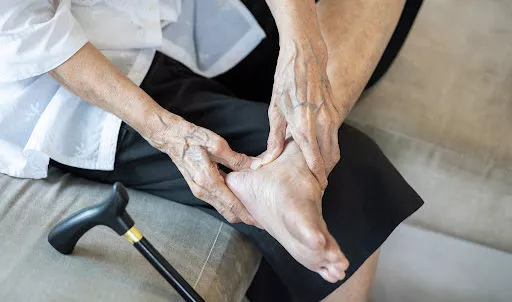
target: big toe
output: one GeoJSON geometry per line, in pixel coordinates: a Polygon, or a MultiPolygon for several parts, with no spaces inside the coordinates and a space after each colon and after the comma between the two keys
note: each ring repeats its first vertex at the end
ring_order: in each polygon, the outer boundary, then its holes
{"type": "Polygon", "coordinates": [[[326,266],[329,270],[332,276],[334,276],[340,280],[345,277],[345,273],[349,266],[348,260],[345,256],[341,251],[335,239],[330,234],[327,238],[326,257],[326,266]]]}
{"type": "Polygon", "coordinates": [[[325,250],[327,242],[326,234],[322,230],[321,225],[319,221],[320,217],[310,217],[299,215],[287,215],[285,219],[286,219],[286,226],[289,232],[300,242],[305,245],[309,248],[313,250],[325,250]]]}
{"type": "Polygon", "coordinates": [[[326,248],[326,255],[327,261],[331,262],[332,263],[339,263],[343,269],[344,270],[348,269],[349,263],[347,259],[341,250],[336,240],[329,232],[325,223],[322,228],[323,231],[327,234],[326,239],[327,239],[326,248]]]}

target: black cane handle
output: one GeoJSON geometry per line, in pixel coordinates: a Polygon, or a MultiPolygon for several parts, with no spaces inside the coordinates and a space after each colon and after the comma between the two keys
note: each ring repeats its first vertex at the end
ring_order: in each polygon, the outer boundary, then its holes
{"type": "Polygon", "coordinates": [[[126,211],[126,207],[129,199],[128,194],[124,186],[120,183],[115,183],[111,194],[105,201],[99,204],[83,209],[62,221],[52,229],[48,237],[49,243],[58,251],[63,254],[71,254],[78,241],[88,230],[97,225],[102,225],[110,227],[120,235],[125,234],[135,223],[126,211]]]}

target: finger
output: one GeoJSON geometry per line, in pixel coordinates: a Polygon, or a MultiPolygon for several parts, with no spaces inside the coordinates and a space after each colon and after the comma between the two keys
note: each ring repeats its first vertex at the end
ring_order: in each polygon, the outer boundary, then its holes
{"type": "Polygon", "coordinates": [[[215,134],[213,139],[208,140],[210,145],[206,146],[208,151],[212,156],[211,157],[212,160],[225,166],[234,171],[240,171],[249,169],[260,162],[260,159],[255,158],[233,151],[225,139],[215,134]]]}
{"type": "Polygon", "coordinates": [[[286,128],[287,124],[284,116],[280,112],[278,106],[272,105],[269,109],[269,117],[270,129],[269,136],[267,142],[267,150],[262,158],[262,165],[265,165],[273,161],[280,156],[283,151],[285,146],[286,132],[286,128]]]}
{"type": "Polygon", "coordinates": [[[243,221],[237,215],[229,211],[226,207],[221,201],[220,199],[214,197],[211,191],[186,178],[185,178],[189,186],[195,197],[196,197],[209,204],[226,219],[229,223],[237,223],[243,221]]]}
{"type": "Polygon", "coordinates": [[[206,150],[198,146],[193,146],[187,149],[186,160],[177,166],[191,190],[194,196],[212,206],[228,221],[232,223],[243,221],[249,224],[254,224],[255,220],[249,215],[247,210],[243,211],[246,208],[241,204],[227,187],[223,178],[218,169],[216,164],[210,160],[209,156],[206,150]],[[231,194],[227,200],[232,203],[235,198],[244,209],[239,210],[232,206],[226,206],[222,197],[215,193],[223,187],[231,194]],[[231,211],[231,209],[235,209],[242,217],[231,211]]]}
{"type": "Polygon", "coordinates": [[[214,155],[213,160],[225,166],[234,171],[241,171],[249,169],[254,166],[258,165],[261,161],[260,159],[247,156],[247,155],[235,152],[229,146],[220,153],[221,154],[214,155]]]}
{"type": "Polygon", "coordinates": [[[231,223],[239,222],[242,220],[234,214],[228,211],[220,199],[214,197],[214,191],[218,189],[215,183],[219,181],[222,177],[215,163],[210,160],[206,151],[198,146],[197,148],[191,147],[188,152],[195,152],[194,161],[190,162],[185,162],[187,166],[177,165],[179,169],[195,197],[211,205],[212,206],[231,223]]]}
{"type": "MultiPolygon", "coordinates": [[[[319,145],[316,136],[314,136],[314,129],[311,129],[305,133],[300,130],[292,128],[292,135],[295,141],[298,145],[302,152],[309,168],[323,189],[325,189],[327,185],[327,177],[325,171],[325,166],[323,158],[321,154],[319,145]]],[[[308,128],[314,128],[313,126],[308,128]]]]}

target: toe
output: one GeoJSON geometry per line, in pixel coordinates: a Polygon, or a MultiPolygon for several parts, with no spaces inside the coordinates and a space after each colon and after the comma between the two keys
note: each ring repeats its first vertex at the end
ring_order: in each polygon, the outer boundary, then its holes
{"type": "Polygon", "coordinates": [[[345,271],[349,267],[349,263],[348,260],[339,249],[333,250],[328,250],[326,254],[326,260],[330,263],[335,263],[339,264],[341,268],[345,271]]]}
{"type": "Polygon", "coordinates": [[[347,259],[343,253],[342,252],[338,244],[333,236],[328,233],[327,238],[326,236],[327,241],[326,245],[326,260],[331,263],[335,263],[339,265],[343,271],[346,271],[349,265],[349,263],[347,259]]]}
{"type": "Polygon", "coordinates": [[[345,269],[342,263],[337,262],[339,263],[334,263],[328,266],[328,268],[330,275],[334,277],[338,280],[343,280],[345,277],[345,269]]]}
{"type": "Polygon", "coordinates": [[[335,283],[335,282],[339,281],[339,279],[332,275],[326,267],[322,267],[318,272],[319,275],[325,280],[331,283],[335,283]]]}

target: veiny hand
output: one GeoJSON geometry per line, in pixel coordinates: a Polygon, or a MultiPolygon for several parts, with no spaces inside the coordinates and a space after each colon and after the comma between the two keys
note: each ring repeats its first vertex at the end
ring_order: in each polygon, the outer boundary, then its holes
{"type": "Polygon", "coordinates": [[[224,139],[212,131],[195,125],[174,114],[170,114],[163,117],[158,117],[159,123],[163,123],[162,131],[158,133],[153,133],[148,140],[153,146],[169,155],[184,177],[194,195],[198,198],[210,204],[231,223],[242,222],[253,225],[258,225],[244,206],[226,185],[223,173],[218,169],[217,162],[235,171],[239,171],[250,168],[253,161],[259,161],[246,155],[238,153],[232,150],[224,139]]]}
{"type": "Polygon", "coordinates": [[[269,163],[279,156],[283,150],[285,143],[287,128],[295,141],[299,146],[305,158],[309,168],[324,189],[327,185],[327,176],[338,162],[340,158],[340,152],[338,142],[338,130],[342,122],[342,114],[338,112],[333,103],[333,97],[329,80],[327,76],[327,52],[322,42],[314,44],[307,41],[303,42],[291,42],[281,46],[274,81],[273,93],[269,109],[270,131],[267,148],[262,164],[269,163]]]}

